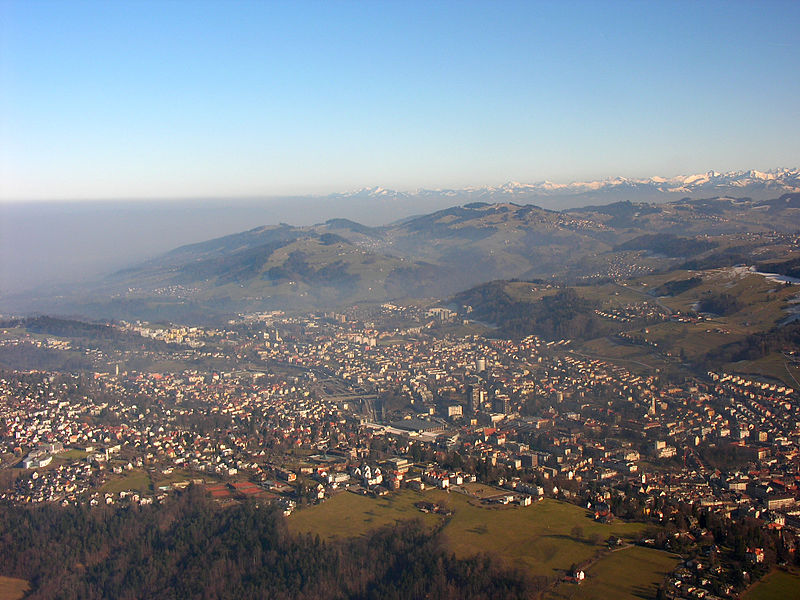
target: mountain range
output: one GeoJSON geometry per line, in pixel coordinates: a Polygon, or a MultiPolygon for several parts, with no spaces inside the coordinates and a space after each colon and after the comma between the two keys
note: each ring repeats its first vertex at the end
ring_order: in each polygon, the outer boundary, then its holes
{"type": "Polygon", "coordinates": [[[683,199],[665,203],[634,203],[627,201],[556,211],[529,204],[471,202],[374,228],[340,217],[316,225],[300,227],[285,224],[257,227],[243,232],[185,246],[116,273],[94,284],[59,294],[3,300],[3,310],[54,312],[110,317],[176,320],[219,318],[232,313],[276,309],[303,311],[343,306],[351,303],[415,297],[445,297],[483,282],[514,278],[573,283],[615,280],[678,268],[701,268],[784,261],[796,252],[795,235],[800,228],[800,192],[765,200],[723,197],[700,200],[683,199]]]}
{"type": "Polygon", "coordinates": [[[588,182],[556,183],[549,181],[530,183],[509,182],[499,186],[489,186],[454,189],[421,189],[409,192],[397,191],[380,187],[364,188],[353,192],[329,195],[330,199],[357,199],[396,200],[448,198],[461,202],[483,201],[488,202],[533,202],[546,207],[582,206],[594,203],[605,203],[611,200],[661,202],[688,196],[696,198],[729,195],[761,200],[787,193],[800,192],[800,168],[781,168],[763,172],[755,170],[724,172],[709,171],[705,173],[675,176],[668,178],[656,176],[644,179],[617,177],[588,182]]]}

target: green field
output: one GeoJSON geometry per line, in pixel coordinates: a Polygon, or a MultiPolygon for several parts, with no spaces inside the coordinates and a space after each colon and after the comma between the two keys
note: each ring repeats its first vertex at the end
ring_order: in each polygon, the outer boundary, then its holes
{"type": "Polygon", "coordinates": [[[618,341],[611,337],[594,339],[582,344],[575,350],[578,355],[584,358],[596,359],[618,363],[633,373],[650,374],[656,369],[669,370],[674,367],[674,363],[670,363],[647,347],[624,343],[618,341]]]}
{"type": "Polygon", "coordinates": [[[288,522],[290,530],[297,533],[308,532],[315,533],[326,539],[354,537],[359,536],[373,529],[399,521],[419,518],[432,525],[439,522],[441,517],[423,513],[414,507],[414,503],[426,498],[425,495],[409,490],[378,498],[373,498],[344,491],[337,494],[321,504],[313,507],[296,511],[289,517],[288,522]]]}
{"type": "Polygon", "coordinates": [[[655,598],[658,587],[665,577],[677,564],[679,557],[662,551],[638,546],[632,546],[610,553],[599,560],[588,569],[585,581],[579,585],[562,583],[546,596],[546,600],[570,600],[574,599],[605,600],[612,598],[616,600],[632,600],[640,598],[655,598]]]}
{"type": "Polygon", "coordinates": [[[85,459],[88,455],[88,453],[84,451],[75,449],[70,449],[55,455],[55,459],[61,459],[71,461],[80,460],[85,459]]]}
{"type": "Polygon", "coordinates": [[[107,482],[101,487],[100,491],[104,492],[113,493],[130,490],[142,493],[149,493],[155,490],[160,486],[189,481],[199,477],[207,480],[211,479],[206,475],[202,475],[196,472],[176,469],[172,474],[168,475],[158,474],[151,478],[146,471],[135,469],[115,477],[107,482]]]}
{"type": "Polygon", "coordinates": [[[22,579],[0,576],[0,600],[18,600],[23,597],[30,587],[28,581],[22,579]]]}
{"type": "Polygon", "coordinates": [[[494,553],[510,563],[538,575],[552,576],[560,574],[573,563],[591,559],[603,546],[603,542],[611,535],[629,538],[638,537],[644,528],[644,524],[617,522],[607,525],[594,522],[589,512],[581,507],[553,500],[546,500],[529,507],[510,506],[499,508],[488,508],[472,504],[464,495],[432,491],[428,497],[437,498],[447,497],[456,512],[443,531],[447,546],[461,558],[480,552],[494,553]],[[580,537],[575,537],[573,531],[576,527],[582,529],[580,537]]]}
{"type": "Polygon", "coordinates": [[[146,493],[150,491],[151,480],[146,472],[139,470],[133,470],[124,475],[109,481],[102,486],[100,492],[115,493],[132,490],[142,493],[146,493]]]}
{"type": "Polygon", "coordinates": [[[790,571],[778,570],[774,570],[749,590],[744,596],[745,600],[795,600],[800,599],[800,574],[795,570],[790,571]]]}
{"type": "Polygon", "coordinates": [[[325,538],[358,536],[378,527],[400,520],[421,517],[425,522],[436,523],[441,517],[421,513],[412,505],[420,499],[442,503],[454,509],[455,513],[443,528],[443,539],[449,549],[459,557],[467,557],[480,552],[493,553],[512,564],[538,575],[559,576],[574,563],[589,560],[604,547],[603,542],[611,535],[632,539],[639,537],[645,524],[617,522],[607,525],[594,522],[589,512],[578,506],[549,499],[529,507],[510,506],[490,508],[478,505],[462,494],[433,490],[422,493],[406,491],[376,499],[343,492],[318,506],[296,511],[288,520],[290,529],[295,532],[314,532],[325,538]]]}

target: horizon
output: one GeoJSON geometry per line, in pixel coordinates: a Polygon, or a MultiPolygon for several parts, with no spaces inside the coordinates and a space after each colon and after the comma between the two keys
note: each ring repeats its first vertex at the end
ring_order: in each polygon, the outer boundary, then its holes
{"type": "MultiPolygon", "coordinates": [[[[756,168],[729,170],[706,169],[669,175],[657,174],[641,177],[622,175],[610,175],[588,180],[574,179],[557,181],[552,178],[546,178],[533,181],[512,178],[498,183],[489,183],[459,187],[434,186],[403,189],[389,187],[382,185],[364,186],[317,193],[293,193],[269,195],[239,195],[225,194],[213,196],[192,195],[188,196],[137,196],[99,197],[68,197],[54,198],[42,197],[22,199],[0,197],[0,204],[9,206],[29,204],[44,205],[89,204],[93,203],[102,204],[127,202],[160,204],[165,203],[232,201],[236,202],[275,201],[295,199],[320,199],[341,196],[345,197],[376,190],[382,190],[398,194],[413,196],[422,192],[444,192],[449,191],[464,192],[487,189],[500,189],[507,186],[533,186],[548,184],[566,187],[584,184],[607,183],[619,180],[639,182],[655,182],[659,179],[669,182],[697,175],[724,175],[758,173],[769,174],[800,170],[799,166],[779,166],[764,169],[756,168]]],[[[555,210],[568,210],[577,206],[563,206],[555,210]]]]}

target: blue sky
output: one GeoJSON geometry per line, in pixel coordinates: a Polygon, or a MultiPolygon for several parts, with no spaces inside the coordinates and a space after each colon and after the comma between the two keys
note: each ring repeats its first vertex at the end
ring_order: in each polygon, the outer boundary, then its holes
{"type": "Polygon", "coordinates": [[[378,185],[404,190],[549,180],[565,182],[621,175],[632,177],[800,165],[800,2],[195,2],[60,2],[0,2],[0,200],[262,196],[325,193],[378,185]]]}

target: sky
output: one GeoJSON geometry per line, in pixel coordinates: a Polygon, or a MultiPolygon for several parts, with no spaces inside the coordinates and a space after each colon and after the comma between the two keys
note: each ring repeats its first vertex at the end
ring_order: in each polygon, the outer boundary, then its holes
{"type": "Polygon", "coordinates": [[[400,190],[495,185],[510,181],[576,181],[618,176],[637,177],[800,166],[800,2],[613,2],[413,2],[280,2],[122,1],[106,2],[0,0],[0,201],[278,196],[332,193],[379,185],[400,190]]]}

